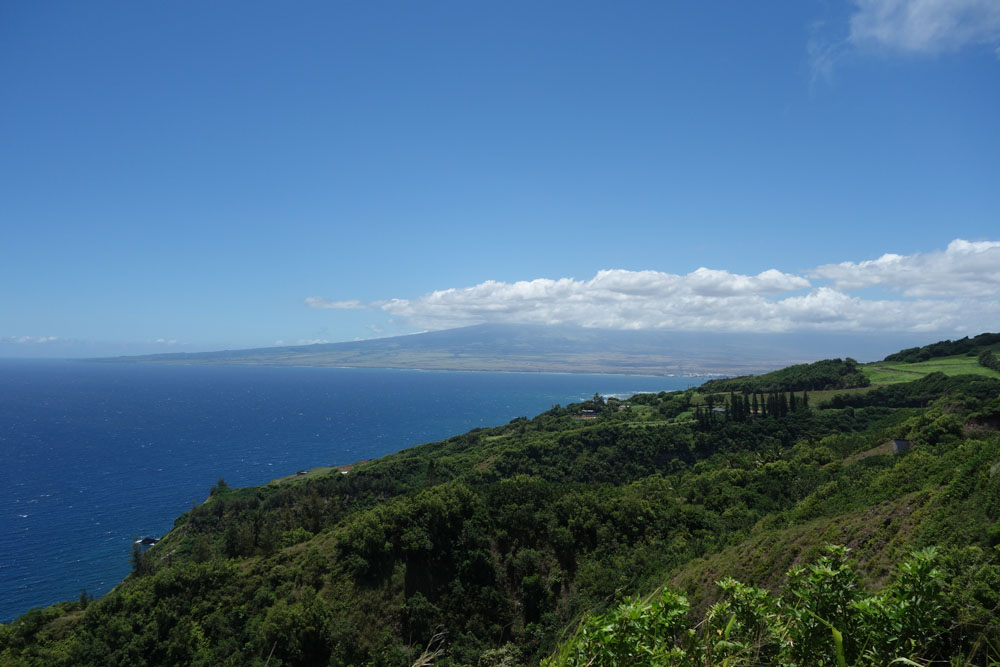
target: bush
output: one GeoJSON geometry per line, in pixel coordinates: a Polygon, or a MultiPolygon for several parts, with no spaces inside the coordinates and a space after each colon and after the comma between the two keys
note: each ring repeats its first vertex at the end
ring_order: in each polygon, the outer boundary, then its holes
{"type": "Polygon", "coordinates": [[[879,593],[865,596],[844,546],[832,546],[811,566],[791,569],[783,598],[777,598],[763,590],[728,578],[718,583],[728,598],[712,606],[701,623],[692,625],[685,596],[665,588],[647,602],[632,598],[603,614],[587,617],[574,636],[541,664],[550,667],[574,665],[807,665],[888,664],[901,658],[910,661],[944,658],[943,631],[951,614],[943,583],[946,576],[938,566],[938,552],[932,548],[916,551],[898,567],[891,583],[879,593]]]}

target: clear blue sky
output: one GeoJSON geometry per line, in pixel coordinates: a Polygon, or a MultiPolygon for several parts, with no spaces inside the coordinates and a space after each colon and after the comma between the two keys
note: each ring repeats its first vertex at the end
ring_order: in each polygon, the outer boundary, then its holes
{"type": "Polygon", "coordinates": [[[232,348],[316,340],[339,341],[487,321],[543,321],[632,328],[771,330],[894,330],[957,334],[1000,329],[1000,7],[994,0],[902,0],[666,3],[665,2],[5,2],[0,12],[0,357],[232,348]]]}

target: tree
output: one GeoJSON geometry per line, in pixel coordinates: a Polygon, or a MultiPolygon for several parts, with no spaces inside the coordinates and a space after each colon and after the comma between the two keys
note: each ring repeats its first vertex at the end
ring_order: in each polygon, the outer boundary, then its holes
{"type": "Polygon", "coordinates": [[[133,575],[142,576],[149,573],[150,569],[148,561],[144,557],[143,550],[138,542],[134,542],[132,548],[131,559],[133,575]]]}
{"type": "Polygon", "coordinates": [[[203,533],[198,536],[195,541],[192,553],[192,559],[197,563],[205,562],[211,559],[212,555],[212,546],[208,535],[203,533]]]}

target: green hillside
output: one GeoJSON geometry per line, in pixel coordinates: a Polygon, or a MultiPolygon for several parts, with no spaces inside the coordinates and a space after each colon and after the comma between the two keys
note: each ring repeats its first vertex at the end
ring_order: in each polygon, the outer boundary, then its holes
{"type": "Polygon", "coordinates": [[[862,367],[853,359],[842,360],[838,358],[820,361],[808,364],[799,364],[760,375],[753,375],[708,381],[700,387],[702,392],[734,392],[805,391],[844,389],[869,386],[870,382],[862,367]]]}
{"type": "Polygon", "coordinates": [[[134,573],[105,597],[35,609],[0,629],[0,665],[405,665],[634,664],[880,664],[892,657],[983,665],[1000,657],[1000,373],[951,375],[920,371],[915,380],[803,401],[774,386],[751,397],[734,389],[711,408],[700,401],[708,390],[640,395],[625,402],[599,398],[406,450],[347,470],[328,470],[242,490],[216,485],[205,503],[185,513],[160,543],[134,557],[134,573]],[[893,438],[910,440],[909,451],[893,454],[893,438]]]}
{"type": "Polygon", "coordinates": [[[996,361],[984,363],[984,359],[994,358],[1000,351],[1000,334],[984,333],[972,338],[966,337],[955,341],[945,340],[922,347],[911,348],[889,355],[882,361],[865,365],[861,368],[872,384],[886,384],[910,381],[931,373],[942,373],[949,376],[969,374],[1000,378],[1000,369],[996,361]]]}

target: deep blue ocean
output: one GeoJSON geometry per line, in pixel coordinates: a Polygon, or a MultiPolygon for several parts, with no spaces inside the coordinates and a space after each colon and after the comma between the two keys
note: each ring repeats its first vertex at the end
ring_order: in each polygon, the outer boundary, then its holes
{"type": "Polygon", "coordinates": [[[258,485],[305,468],[369,459],[482,426],[499,425],[519,416],[532,416],[555,405],[577,402],[598,393],[617,396],[686,388],[700,383],[699,379],[678,377],[459,372],[283,367],[232,367],[111,364],[77,361],[0,360],[0,621],[7,621],[35,606],[77,599],[82,589],[96,597],[108,591],[128,573],[132,541],[139,536],[162,536],[177,516],[204,500],[219,477],[232,486],[258,485]]]}

